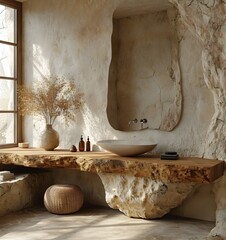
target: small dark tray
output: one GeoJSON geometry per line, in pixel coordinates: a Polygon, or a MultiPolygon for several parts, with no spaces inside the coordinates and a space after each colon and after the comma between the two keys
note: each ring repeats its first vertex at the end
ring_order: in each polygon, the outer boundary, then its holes
{"type": "Polygon", "coordinates": [[[161,155],[161,159],[164,160],[178,160],[179,159],[179,155],[177,153],[175,154],[174,155],[172,151],[169,155],[169,152],[165,152],[167,153],[161,155]]]}
{"type": "Polygon", "coordinates": [[[177,152],[169,151],[170,152],[165,152],[165,155],[178,155],[177,152]]]}

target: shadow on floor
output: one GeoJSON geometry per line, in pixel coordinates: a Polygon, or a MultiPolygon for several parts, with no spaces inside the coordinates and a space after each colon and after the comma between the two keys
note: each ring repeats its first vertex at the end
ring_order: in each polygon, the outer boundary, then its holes
{"type": "Polygon", "coordinates": [[[73,214],[65,215],[57,215],[49,213],[43,206],[39,207],[27,209],[1,217],[0,222],[0,239],[4,240],[29,240],[42,239],[61,240],[65,239],[94,240],[146,240],[201,240],[207,235],[214,226],[214,223],[168,216],[161,219],[149,220],[130,218],[126,216],[117,210],[107,208],[88,206],[83,207],[81,210],[73,214]]]}

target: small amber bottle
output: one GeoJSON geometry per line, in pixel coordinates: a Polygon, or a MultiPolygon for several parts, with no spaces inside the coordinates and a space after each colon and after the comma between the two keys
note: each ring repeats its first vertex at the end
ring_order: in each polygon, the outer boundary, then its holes
{"type": "Polygon", "coordinates": [[[83,140],[83,139],[82,135],[79,143],[79,151],[84,151],[85,149],[85,144],[83,140]]]}
{"type": "Polygon", "coordinates": [[[88,136],[86,143],[86,151],[89,152],[90,150],[90,141],[88,136]]]}

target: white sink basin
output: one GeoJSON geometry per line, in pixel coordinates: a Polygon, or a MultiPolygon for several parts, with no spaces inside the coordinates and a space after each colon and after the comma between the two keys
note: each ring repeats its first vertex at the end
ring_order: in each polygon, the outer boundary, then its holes
{"type": "Polygon", "coordinates": [[[120,156],[134,156],[138,155],[143,154],[152,150],[157,144],[155,143],[149,143],[145,142],[145,143],[133,141],[123,140],[101,140],[103,141],[98,141],[97,144],[98,145],[102,148],[108,151],[116,154],[120,156]]]}

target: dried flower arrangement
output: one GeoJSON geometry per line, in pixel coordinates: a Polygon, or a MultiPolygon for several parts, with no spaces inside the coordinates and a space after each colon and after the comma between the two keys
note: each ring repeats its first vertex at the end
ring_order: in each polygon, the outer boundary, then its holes
{"type": "Polygon", "coordinates": [[[25,115],[40,116],[44,118],[46,123],[52,125],[55,121],[58,116],[62,116],[67,124],[71,120],[75,120],[77,112],[81,109],[83,102],[83,94],[79,92],[78,88],[74,82],[65,78],[65,77],[50,76],[48,77],[44,77],[42,80],[35,83],[33,89],[22,85],[18,86],[18,107],[19,113],[23,116],[25,115]]]}

